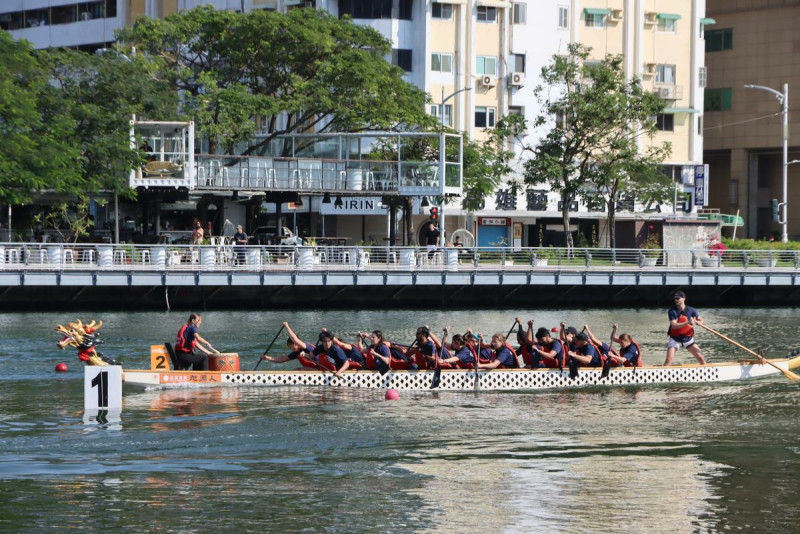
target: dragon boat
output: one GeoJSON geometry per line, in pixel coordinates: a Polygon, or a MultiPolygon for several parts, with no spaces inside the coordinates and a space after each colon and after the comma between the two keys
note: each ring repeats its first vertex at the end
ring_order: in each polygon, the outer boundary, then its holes
{"type": "MultiPolygon", "coordinates": [[[[123,369],[123,381],[128,384],[148,388],[171,388],[209,386],[312,386],[348,388],[414,390],[474,391],[567,389],[603,386],[636,386],[658,384],[708,383],[749,380],[781,374],[795,376],[790,370],[800,368],[800,348],[779,359],[744,359],[733,362],[664,366],[618,367],[604,370],[600,368],[558,369],[448,369],[390,370],[384,373],[369,369],[347,370],[339,377],[330,369],[322,368],[306,360],[302,369],[286,370],[241,371],[237,353],[216,354],[209,358],[209,371],[176,370],[176,362],[171,355],[168,344],[150,346],[151,369],[123,369]]],[[[65,337],[57,345],[63,349],[70,346],[78,349],[79,358],[89,365],[108,365],[114,362],[96,353],[95,346],[100,343],[97,330],[103,325],[94,321],[85,325],[79,321],[55,328],[65,337]]]]}

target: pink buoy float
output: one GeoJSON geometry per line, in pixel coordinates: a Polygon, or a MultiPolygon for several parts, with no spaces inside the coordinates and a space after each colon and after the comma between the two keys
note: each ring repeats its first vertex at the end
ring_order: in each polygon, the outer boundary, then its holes
{"type": "Polygon", "coordinates": [[[400,397],[399,392],[395,389],[389,389],[388,391],[387,389],[385,396],[385,400],[389,401],[392,400],[399,400],[400,397]]]}

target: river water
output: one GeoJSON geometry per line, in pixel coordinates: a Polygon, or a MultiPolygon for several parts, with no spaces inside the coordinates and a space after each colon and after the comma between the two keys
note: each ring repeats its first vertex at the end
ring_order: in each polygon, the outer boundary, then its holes
{"type": "MultiPolygon", "coordinates": [[[[798,387],[781,376],[747,383],[594,389],[578,392],[493,393],[403,392],[399,402],[383,402],[383,391],[254,387],[147,391],[126,387],[121,422],[107,425],[83,424],[83,369],[73,350],[58,351],[54,326],[76,318],[76,313],[0,314],[0,531],[216,532],[221,531],[301,532],[718,532],[722,531],[797,532],[796,504],[800,481],[800,423],[797,415],[798,387]],[[71,371],[59,376],[52,370],[58,361],[67,361],[71,371]]],[[[461,331],[470,326],[485,333],[508,330],[513,318],[507,311],[490,310],[373,312],[357,311],[208,312],[200,332],[220,350],[240,352],[243,368],[250,369],[283,320],[289,320],[302,337],[312,338],[323,325],[348,339],[356,329],[382,328],[391,338],[411,341],[415,327],[425,322],[437,330],[446,323],[461,331]]],[[[104,319],[102,351],[132,367],[149,366],[148,345],[172,340],[186,313],[84,313],[82,319],[104,319]]],[[[563,319],[581,328],[586,322],[605,340],[614,321],[640,341],[646,364],[663,362],[667,312],[643,309],[554,311],[520,310],[539,325],[553,326],[563,319]]],[[[701,309],[708,324],[744,344],[777,358],[795,347],[796,309],[701,309]]],[[[710,361],[726,361],[745,355],[704,331],[696,337],[710,361]]],[[[691,358],[682,350],[679,362],[691,358]]]]}

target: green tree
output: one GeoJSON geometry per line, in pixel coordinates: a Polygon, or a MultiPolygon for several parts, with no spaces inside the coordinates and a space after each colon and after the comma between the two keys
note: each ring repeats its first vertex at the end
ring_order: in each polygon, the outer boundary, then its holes
{"type": "Polygon", "coordinates": [[[211,153],[217,153],[221,148],[232,154],[237,144],[244,143],[243,154],[262,154],[274,138],[280,135],[308,131],[343,131],[386,130],[423,124],[425,120],[424,106],[427,95],[403,79],[404,72],[384,60],[391,52],[391,44],[372,28],[355,24],[347,18],[341,20],[323,10],[297,9],[285,14],[260,10],[242,14],[204,6],[156,20],[141,17],[132,27],[119,31],[118,38],[148,55],[158,66],[161,77],[182,93],[184,110],[195,118],[199,133],[209,139],[211,153]],[[255,118],[267,135],[254,140],[255,118]]]}
{"type": "Polygon", "coordinates": [[[2,140],[0,147],[0,202],[7,204],[17,204],[31,201],[35,192],[52,188],[59,191],[79,190],[81,186],[81,176],[78,166],[81,156],[79,148],[69,142],[72,129],[71,120],[62,113],[63,103],[52,90],[48,78],[35,53],[27,42],[17,42],[6,32],[0,31],[0,136],[2,140]]]}
{"type": "Polygon", "coordinates": [[[77,170],[80,174],[81,186],[80,192],[107,190],[130,195],[134,192],[128,188],[128,172],[142,163],[143,157],[137,148],[131,147],[130,122],[132,116],[157,120],[169,120],[177,117],[177,97],[165,83],[155,79],[150,71],[152,66],[145,58],[135,56],[131,58],[114,51],[97,55],[71,50],[45,50],[40,53],[40,62],[50,80],[48,97],[58,104],[59,112],[71,125],[67,141],[81,151],[77,170]]]}
{"type": "Polygon", "coordinates": [[[591,49],[577,43],[570,45],[567,56],[554,56],[551,63],[542,69],[543,84],[534,90],[543,111],[534,121],[535,128],[549,128],[534,146],[525,147],[533,156],[525,162],[524,182],[532,185],[546,183],[561,195],[563,223],[567,247],[574,246],[569,230],[570,218],[568,206],[571,199],[580,196],[586,198],[602,193],[609,210],[611,238],[613,247],[613,218],[620,192],[634,190],[658,195],[667,177],[659,178],[658,165],[670,152],[669,145],[638,148],[657,130],[653,118],[664,110],[664,101],[654,94],[643,89],[639,78],[626,78],[621,56],[608,56],[599,62],[587,62],[591,49]]]}

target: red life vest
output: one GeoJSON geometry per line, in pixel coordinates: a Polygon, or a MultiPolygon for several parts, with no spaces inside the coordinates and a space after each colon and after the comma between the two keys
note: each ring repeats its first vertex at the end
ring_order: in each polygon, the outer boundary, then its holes
{"type": "Polygon", "coordinates": [[[689,318],[688,314],[684,315],[686,313],[686,309],[682,310],[683,311],[678,311],[678,321],[682,316],[686,318],[687,322],[678,328],[673,328],[671,325],[667,335],[677,338],[684,337],[690,338],[694,336],[694,330],[692,325],[688,322],[690,318],[689,318]]]}
{"type": "MultiPolygon", "coordinates": [[[[587,343],[592,346],[600,357],[600,366],[598,367],[602,368],[608,358],[600,349],[598,346],[591,341],[587,343]]],[[[582,367],[585,364],[581,364],[582,367]]]]}
{"type": "Polygon", "coordinates": [[[533,364],[533,359],[534,355],[532,345],[526,344],[522,344],[519,349],[519,354],[521,354],[525,366],[529,366],[533,364]]]}
{"type": "Polygon", "coordinates": [[[185,336],[184,336],[186,328],[192,323],[187,323],[182,326],[177,335],[174,347],[174,351],[187,352],[192,352],[195,347],[197,343],[196,338],[192,340],[191,344],[187,346],[185,336]]]}
{"type": "MultiPolygon", "coordinates": [[[[564,362],[566,353],[565,342],[559,340],[561,347],[561,352],[556,354],[555,360],[549,359],[542,356],[542,363],[545,367],[550,368],[559,368],[563,367],[564,362]]],[[[539,344],[543,352],[549,352],[544,345],[539,344]]],[[[552,351],[552,344],[550,349],[552,351]]]]}

